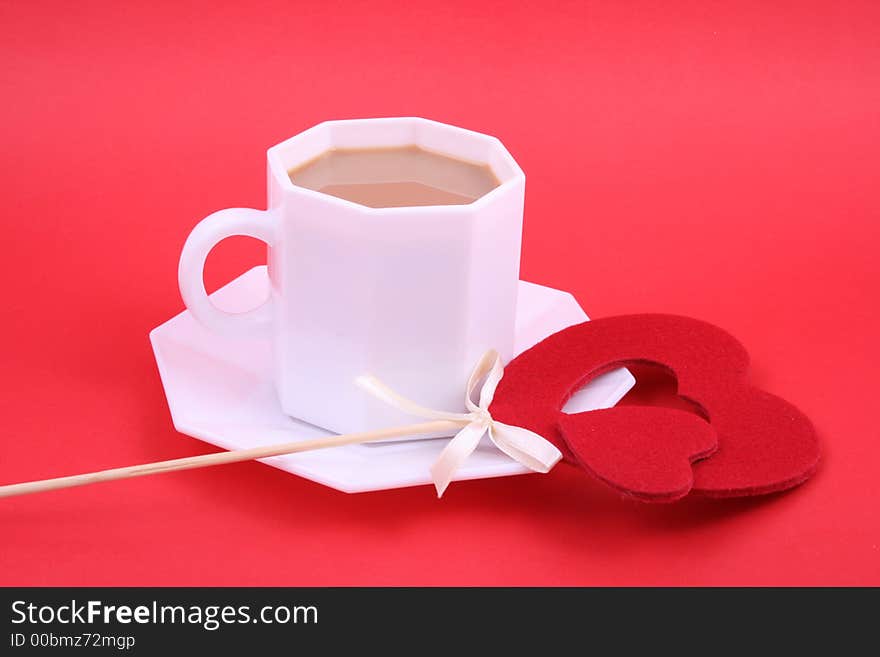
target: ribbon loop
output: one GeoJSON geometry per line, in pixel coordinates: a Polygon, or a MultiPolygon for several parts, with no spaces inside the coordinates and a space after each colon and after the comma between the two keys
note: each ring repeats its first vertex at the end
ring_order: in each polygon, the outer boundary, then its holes
{"type": "Polygon", "coordinates": [[[361,376],[356,379],[356,384],[380,400],[408,414],[428,419],[442,419],[462,422],[463,427],[449,442],[431,468],[431,475],[440,498],[458,469],[476,449],[484,435],[488,434],[493,444],[506,455],[533,471],[547,473],[561,458],[561,452],[551,443],[541,436],[529,430],[495,421],[489,411],[498,384],[503,376],[503,367],[497,351],[491,350],[483,354],[471,373],[466,386],[465,403],[468,413],[458,413],[441,411],[425,407],[397,393],[373,376],[361,376]],[[482,380],[484,384],[479,389],[478,402],[474,402],[473,396],[482,380]]]}

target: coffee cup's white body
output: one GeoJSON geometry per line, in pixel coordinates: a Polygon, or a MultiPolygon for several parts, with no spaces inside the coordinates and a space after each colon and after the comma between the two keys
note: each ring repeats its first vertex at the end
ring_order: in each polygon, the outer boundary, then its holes
{"type": "Polygon", "coordinates": [[[397,391],[427,407],[456,411],[464,408],[464,384],[472,367],[486,349],[497,348],[505,362],[512,356],[518,282],[525,176],[497,138],[419,118],[391,118],[324,122],[268,150],[268,210],[229,208],[208,216],[190,233],[180,258],[179,279],[181,293],[189,311],[208,328],[225,333],[252,334],[259,331],[271,337],[274,353],[276,390],[284,413],[338,433],[362,431],[415,421],[359,389],[354,381],[361,374],[372,374],[397,391]],[[332,148],[394,147],[412,144],[468,161],[488,164],[502,184],[468,205],[371,208],[294,185],[287,172],[332,148]],[[227,314],[213,306],[205,292],[202,271],[208,253],[222,238],[245,234],[267,242],[271,292],[264,305],[244,314],[227,314]]]}

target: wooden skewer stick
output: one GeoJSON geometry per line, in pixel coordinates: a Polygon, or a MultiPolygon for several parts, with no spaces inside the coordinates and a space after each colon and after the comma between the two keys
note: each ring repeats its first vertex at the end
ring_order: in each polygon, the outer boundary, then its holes
{"type": "Polygon", "coordinates": [[[379,440],[390,438],[459,430],[468,420],[436,420],[427,422],[366,432],[339,435],[316,439],[264,446],[241,450],[227,451],[105,470],[89,473],[9,485],[0,486],[0,498],[16,496],[85,485],[94,483],[225,464],[379,440]]]}

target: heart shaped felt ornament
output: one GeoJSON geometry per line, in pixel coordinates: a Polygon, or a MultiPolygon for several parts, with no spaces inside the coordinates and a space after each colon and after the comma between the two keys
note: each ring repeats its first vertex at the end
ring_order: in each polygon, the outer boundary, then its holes
{"type": "Polygon", "coordinates": [[[735,338],[716,326],[684,316],[645,314],[598,319],[569,327],[545,339],[508,363],[489,411],[496,420],[529,429],[556,444],[567,460],[624,494],[646,501],[674,501],[692,492],[713,497],[736,497],[781,491],[800,484],[815,472],[819,458],[819,441],[810,420],[790,403],[747,382],[748,352],[735,338]],[[614,368],[637,363],[657,364],[676,376],[679,395],[698,409],[698,415],[667,408],[627,406],[570,415],[561,412],[566,401],[577,389],[599,375],[614,368]]]}
{"type": "Polygon", "coordinates": [[[445,411],[423,407],[367,375],[357,381],[369,394],[427,421],[423,423],[169,460],[0,487],[1,498],[107,481],[224,464],[397,437],[446,432],[455,433],[430,471],[439,496],[443,494],[456,472],[487,434],[497,448],[532,471],[549,472],[562,457],[620,492],[640,500],[656,502],[676,501],[691,492],[720,497],[755,495],[788,489],[806,480],[815,471],[819,457],[818,439],[811,423],[798,409],[784,400],[747,383],[748,356],[741,344],[721,329],[691,318],[668,315],[632,315],[595,320],[564,329],[519,355],[504,368],[497,353],[489,350],[477,363],[464,390],[467,412],[445,411]],[[634,363],[659,364],[677,377],[679,395],[698,409],[698,415],[668,408],[627,406],[568,415],[561,410],[573,391],[608,370],[634,363]]]}

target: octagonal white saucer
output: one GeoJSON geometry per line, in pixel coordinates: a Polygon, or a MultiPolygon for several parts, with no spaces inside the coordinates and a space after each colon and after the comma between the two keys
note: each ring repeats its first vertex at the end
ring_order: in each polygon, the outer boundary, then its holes
{"type": "MultiPolygon", "coordinates": [[[[331,435],[331,432],[286,416],[281,410],[272,382],[271,345],[266,338],[230,338],[212,334],[185,311],[151,331],[151,342],[176,430],[225,449],[240,449],[331,435]]],[[[435,438],[346,446],[263,459],[266,464],[348,493],[430,484],[429,469],[448,440],[435,438]]],[[[515,345],[518,354],[556,331],[589,319],[569,293],[520,281],[515,345]]],[[[570,413],[614,406],[636,382],[628,370],[618,369],[596,378],[572,397],[564,409],[570,413]]],[[[252,269],[211,295],[213,302],[227,311],[241,311],[254,307],[268,295],[268,280],[265,265],[252,269]]],[[[457,474],[457,480],[515,475],[530,472],[496,449],[486,438],[457,474]]]]}

